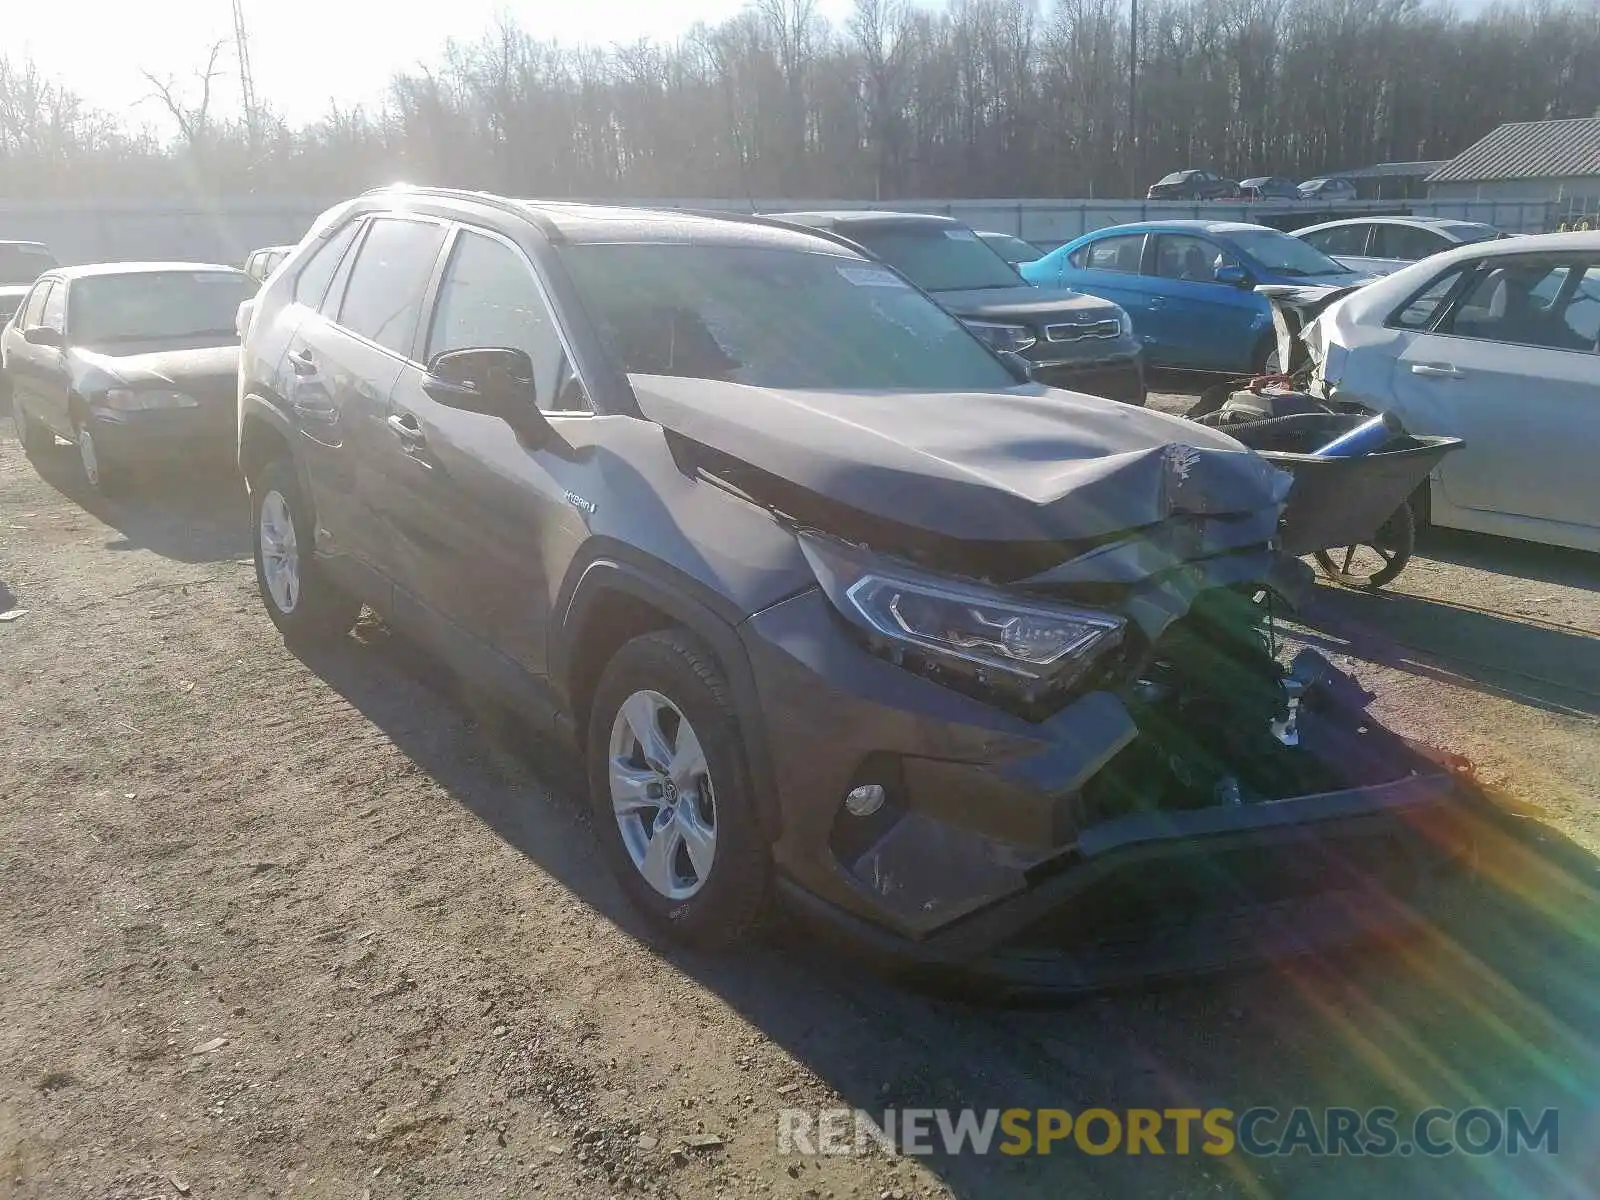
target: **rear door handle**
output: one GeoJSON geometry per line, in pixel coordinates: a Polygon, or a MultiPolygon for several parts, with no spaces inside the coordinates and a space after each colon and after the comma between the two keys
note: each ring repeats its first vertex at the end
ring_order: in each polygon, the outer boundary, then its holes
{"type": "Polygon", "coordinates": [[[298,375],[310,375],[316,372],[316,366],[315,357],[309,349],[304,348],[297,351],[291,351],[288,356],[294,373],[298,375]]]}
{"type": "Polygon", "coordinates": [[[1451,364],[1413,363],[1410,369],[1413,374],[1432,378],[1453,379],[1461,379],[1464,373],[1451,364]]]}
{"type": "Polygon", "coordinates": [[[403,414],[392,414],[385,420],[388,426],[409,449],[420,448],[425,442],[425,435],[413,416],[408,413],[403,414]]]}

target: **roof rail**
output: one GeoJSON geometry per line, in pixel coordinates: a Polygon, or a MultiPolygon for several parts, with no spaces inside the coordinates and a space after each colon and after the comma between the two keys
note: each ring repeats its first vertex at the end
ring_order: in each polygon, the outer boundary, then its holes
{"type": "Polygon", "coordinates": [[[535,223],[547,237],[558,238],[558,231],[554,223],[533,205],[494,193],[485,191],[429,185],[395,183],[371,188],[359,194],[363,197],[392,193],[412,194],[424,197],[460,200],[484,205],[535,223]]]}
{"type": "Polygon", "coordinates": [[[862,245],[832,230],[800,222],[785,220],[782,214],[767,214],[717,210],[682,209],[676,210],[697,216],[724,219],[742,223],[789,230],[814,235],[856,252],[865,254],[869,257],[876,257],[862,245]]]}

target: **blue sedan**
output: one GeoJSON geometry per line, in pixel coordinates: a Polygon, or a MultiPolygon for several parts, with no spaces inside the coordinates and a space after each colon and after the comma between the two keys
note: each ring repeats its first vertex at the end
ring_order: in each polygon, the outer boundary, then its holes
{"type": "Polygon", "coordinates": [[[1346,286],[1369,282],[1373,275],[1352,271],[1298,239],[1268,227],[1241,223],[1178,220],[1120,225],[1091,232],[1018,269],[1036,286],[1068,288],[1114,301],[1128,313],[1149,365],[1243,373],[1265,371],[1276,347],[1268,302],[1252,290],[1258,284],[1308,284],[1346,286]]]}

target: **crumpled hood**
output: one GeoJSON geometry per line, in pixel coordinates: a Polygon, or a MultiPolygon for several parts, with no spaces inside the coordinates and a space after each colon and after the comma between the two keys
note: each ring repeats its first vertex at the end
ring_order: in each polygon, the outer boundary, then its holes
{"type": "MultiPolygon", "coordinates": [[[[1287,475],[1224,434],[1181,419],[1088,396],[1026,384],[1002,393],[831,392],[769,389],[716,381],[643,375],[631,377],[643,415],[683,437],[833,503],[894,526],[967,542],[1092,542],[1181,515],[1198,518],[1255,515],[1247,524],[1269,536],[1289,483],[1287,475]]],[[[856,531],[836,528],[829,531],[850,538],[856,531]]]]}
{"type": "Polygon", "coordinates": [[[931,293],[941,306],[958,316],[994,320],[1019,320],[1042,323],[1080,319],[1105,319],[1117,309],[1113,302],[1067,289],[1034,287],[1029,284],[1011,288],[969,289],[931,293]]]}
{"type": "Polygon", "coordinates": [[[90,387],[97,380],[108,386],[123,384],[134,387],[167,387],[188,393],[202,400],[216,400],[236,395],[240,351],[237,344],[116,354],[88,349],[72,350],[75,368],[90,387]]]}

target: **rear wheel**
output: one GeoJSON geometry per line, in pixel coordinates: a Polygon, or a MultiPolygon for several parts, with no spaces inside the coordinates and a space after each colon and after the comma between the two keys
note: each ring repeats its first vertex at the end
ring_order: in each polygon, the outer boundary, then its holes
{"type": "Polygon", "coordinates": [[[329,581],[312,552],[315,529],[291,462],[279,459],[267,464],[251,489],[255,562],[258,590],[270,617],[287,641],[327,641],[343,636],[353,627],[362,604],[329,581]]]}

